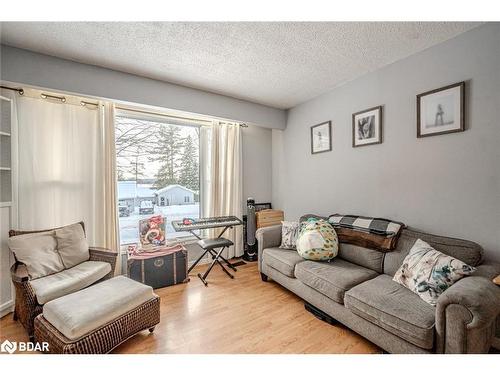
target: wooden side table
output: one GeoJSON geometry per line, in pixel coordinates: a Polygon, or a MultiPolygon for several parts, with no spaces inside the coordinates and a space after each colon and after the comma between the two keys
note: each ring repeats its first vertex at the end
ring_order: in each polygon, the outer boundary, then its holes
{"type": "Polygon", "coordinates": [[[496,276],[493,280],[493,281],[495,284],[500,286],[500,275],[496,276]]]}

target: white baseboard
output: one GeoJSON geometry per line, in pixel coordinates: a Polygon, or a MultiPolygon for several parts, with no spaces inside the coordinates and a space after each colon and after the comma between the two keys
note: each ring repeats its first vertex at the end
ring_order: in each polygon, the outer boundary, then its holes
{"type": "Polygon", "coordinates": [[[0,317],[2,317],[6,315],[14,310],[14,300],[10,300],[0,305],[0,317]]]}

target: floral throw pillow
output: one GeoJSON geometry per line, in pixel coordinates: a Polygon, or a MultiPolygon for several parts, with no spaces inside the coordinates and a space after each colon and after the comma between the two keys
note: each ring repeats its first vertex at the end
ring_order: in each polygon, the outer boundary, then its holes
{"type": "Polygon", "coordinates": [[[335,231],[332,225],[325,220],[321,219],[319,220],[312,218],[307,221],[302,223],[296,244],[299,255],[305,259],[319,261],[329,260],[335,257],[338,253],[338,239],[335,231]]]}
{"type": "Polygon", "coordinates": [[[281,244],[279,247],[283,249],[289,249],[296,250],[296,242],[300,226],[299,222],[282,221],[282,239],[281,244]]]}
{"type": "Polygon", "coordinates": [[[470,266],[459,260],[450,256],[444,254],[434,249],[427,243],[418,238],[403,262],[401,266],[394,276],[393,280],[409,289],[420,296],[423,300],[435,307],[438,298],[444,291],[461,278],[474,272],[475,268],[470,266]]]}

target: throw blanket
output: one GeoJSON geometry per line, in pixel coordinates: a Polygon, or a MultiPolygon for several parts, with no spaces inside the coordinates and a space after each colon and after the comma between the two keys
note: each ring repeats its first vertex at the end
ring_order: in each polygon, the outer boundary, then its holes
{"type": "Polygon", "coordinates": [[[352,215],[343,215],[335,214],[330,216],[328,220],[332,226],[357,230],[388,237],[392,237],[398,235],[401,229],[405,227],[403,223],[391,221],[386,219],[365,217],[352,215]]]}
{"type": "Polygon", "coordinates": [[[344,215],[334,214],[329,217],[328,221],[336,230],[339,242],[343,243],[347,243],[363,247],[385,252],[395,249],[401,232],[406,226],[402,223],[380,218],[373,218],[351,215],[344,215]]]}

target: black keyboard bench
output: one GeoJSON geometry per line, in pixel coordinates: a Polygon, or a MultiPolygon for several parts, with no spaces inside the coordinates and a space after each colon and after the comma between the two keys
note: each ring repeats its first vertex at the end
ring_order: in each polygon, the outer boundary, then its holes
{"type": "MultiPolygon", "coordinates": [[[[227,260],[221,255],[225,248],[227,248],[233,245],[233,242],[228,239],[220,237],[222,238],[204,239],[197,242],[197,243],[204,251],[200,258],[200,259],[204,257],[207,252],[212,256],[212,262],[209,267],[204,274],[198,273],[198,277],[201,279],[205,286],[208,286],[208,283],[206,279],[208,276],[215,263],[218,263],[224,272],[232,279],[235,277],[223,266],[219,259],[221,259],[230,268],[234,271],[238,270],[227,260]],[[217,252],[216,249],[220,249],[217,252]]],[[[196,265],[198,261],[193,264],[188,272],[196,265]]]]}
{"type": "Polygon", "coordinates": [[[200,240],[196,243],[204,250],[201,255],[191,266],[188,270],[188,275],[199,262],[208,252],[212,256],[212,261],[209,267],[202,276],[199,272],[198,276],[205,285],[208,287],[207,278],[214,265],[217,263],[232,280],[234,277],[224,266],[221,260],[233,271],[238,271],[229,261],[222,256],[224,249],[234,245],[232,241],[223,237],[222,236],[226,230],[235,226],[244,224],[241,220],[234,216],[224,216],[220,217],[202,218],[185,223],[183,220],[172,220],[172,226],[176,232],[185,231],[189,232],[194,236],[200,240]],[[208,229],[211,228],[223,228],[217,238],[202,239],[196,231],[202,229],[208,229]]]}

